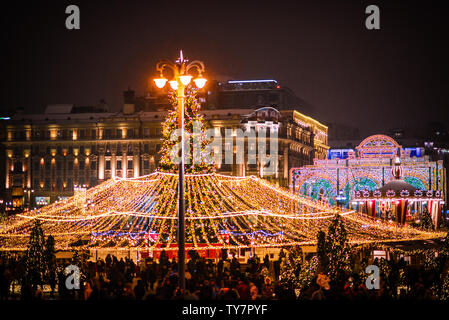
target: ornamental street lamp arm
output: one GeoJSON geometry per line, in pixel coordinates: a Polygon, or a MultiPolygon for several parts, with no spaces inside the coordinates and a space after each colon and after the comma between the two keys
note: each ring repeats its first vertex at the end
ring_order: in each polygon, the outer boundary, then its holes
{"type": "Polygon", "coordinates": [[[186,73],[188,73],[191,69],[196,68],[200,74],[201,74],[205,72],[205,67],[203,62],[198,60],[197,60],[190,62],[186,67],[186,73]]]}
{"type": "Polygon", "coordinates": [[[175,73],[175,75],[178,70],[177,69],[177,65],[170,61],[163,59],[165,60],[160,60],[156,65],[156,69],[162,76],[163,71],[165,67],[172,69],[175,73]]]}

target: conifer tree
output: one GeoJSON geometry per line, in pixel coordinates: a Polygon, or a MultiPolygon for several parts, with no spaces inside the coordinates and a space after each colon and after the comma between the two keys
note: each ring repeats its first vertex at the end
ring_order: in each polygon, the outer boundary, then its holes
{"type": "Polygon", "coordinates": [[[38,285],[42,286],[46,269],[45,256],[44,257],[45,245],[45,241],[43,232],[40,221],[36,219],[33,226],[30,234],[29,243],[27,250],[25,254],[25,276],[27,281],[35,291],[38,285]]]}
{"type": "Polygon", "coordinates": [[[421,215],[421,229],[429,231],[434,230],[434,224],[431,217],[430,213],[426,210],[425,209],[421,215]]]}
{"type": "Polygon", "coordinates": [[[45,246],[45,255],[46,271],[47,269],[46,275],[46,279],[50,286],[52,290],[52,295],[54,291],[56,286],[56,271],[57,267],[56,260],[55,241],[53,237],[54,236],[49,235],[47,239],[45,246]]]}
{"type": "Polygon", "coordinates": [[[320,230],[318,233],[317,238],[317,254],[321,271],[324,273],[328,274],[329,262],[328,253],[326,239],[326,235],[324,231],[320,230]]]}
{"type": "MultiPolygon", "coordinates": [[[[189,85],[186,89],[186,95],[184,107],[184,121],[186,146],[185,155],[185,173],[209,173],[213,171],[213,165],[207,163],[205,158],[206,147],[209,142],[205,137],[205,125],[203,116],[199,113],[200,109],[200,104],[197,98],[197,89],[189,85]],[[200,143],[195,143],[194,134],[194,123],[199,124],[199,135],[196,140],[200,143]],[[196,158],[193,150],[200,150],[196,158]]],[[[165,121],[162,126],[162,147],[160,152],[161,158],[159,166],[162,171],[174,173],[178,171],[178,163],[173,163],[172,158],[177,157],[175,145],[179,145],[179,141],[171,139],[173,132],[178,129],[178,103],[177,94],[175,91],[171,97],[172,110],[170,110],[165,121]]]]}
{"type": "Polygon", "coordinates": [[[343,275],[349,268],[349,248],[347,244],[347,233],[340,215],[336,215],[334,219],[329,226],[328,231],[326,242],[326,250],[328,254],[328,272],[330,279],[336,281],[340,280],[343,275]]]}

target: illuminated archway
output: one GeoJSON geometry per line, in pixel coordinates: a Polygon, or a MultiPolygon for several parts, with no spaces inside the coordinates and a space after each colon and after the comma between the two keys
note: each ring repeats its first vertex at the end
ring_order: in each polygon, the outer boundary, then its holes
{"type": "Polygon", "coordinates": [[[346,184],[344,189],[345,197],[346,195],[346,200],[345,204],[347,205],[351,199],[353,195],[354,191],[358,191],[365,190],[373,191],[379,188],[379,187],[376,182],[372,179],[367,177],[360,177],[358,178],[354,178],[351,182],[346,184]]]}
{"type": "Polygon", "coordinates": [[[336,193],[334,188],[331,182],[326,179],[320,178],[311,178],[302,184],[299,190],[299,194],[308,196],[315,200],[323,200],[327,201],[330,205],[335,205],[335,201],[336,193]]]}
{"type": "Polygon", "coordinates": [[[416,188],[422,190],[427,190],[426,185],[423,181],[415,177],[411,176],[406,176],[402,179],[406,182],[416,188]]]}

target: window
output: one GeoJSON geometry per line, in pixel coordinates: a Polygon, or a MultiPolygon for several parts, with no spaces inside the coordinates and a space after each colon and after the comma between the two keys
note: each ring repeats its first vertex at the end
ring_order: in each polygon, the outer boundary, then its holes
{"type": "Polygon", "coordinates": [[[62,155],[62,147],[61,146],[57,146],[57,153],[58,155],[62,155]]]}
{"type": "Polygon", "coordinates": [[[81,155],[84,155],[85,151],[85,150],[84,146],[80,146],[80,151],[79,151],[81,155]]]}
{"type": "Polygon", "coordinates": [[[144,153],[149,153],[149,145],[148,144],[144,144],[144,153]]]}
{"type": "Polygon", "coordinates": [[[117,167],[116,165],[117,170],[121,170],[122,168],[122,161],[121,160],[117,160],[117,167]]]}
{"type": "Polygon", "coordinates": [[[51,162],[50,161],[46,161],[45,166],[45,168],[48,172],[50,170],[51,166],[51,162]]]}
{"type": "Polygon", "coordinates": [[[71,159],[68,163],[68,170],[71,171],[73,170],[73,164],[74,164],[72,160],[71,159]]]}
{"type": "Polygon", "coordinates": [[[39,171],[40,167],[40,162],[38,161],[34,161],[33,166],[33,170],[35,171],[39,171]]]}
{"type": "Polygon", "coordinates": [[[128,164],[127,168],[129,169],[133,169],[133,160],[128,160],[128,164]]]}
{"type": "Polygon", "coordinates": [[[80,139],[84,139],[85,137],[85,131],[84,129],[80,129],[78,133],[80,139]]]}
{"type": "Polygon", "coordinates": [[[144,128],[144,137],[148,137],[150,134],[150,129],[148,128],[144,128]]]}
{"type": "Polygon", "coordinates": [[[23,178],[21,177],[14,177],[13,182],[13,186],[16,187],[22,187],[23,185],[23,178]]]}
{"type": "Polygon", "coordinates": [[[18,173],[22,172],[23,166],[22,162],[20,161],[16,161],[14,164],[14,172],[18,173]]]}
{"type": "Polygon", "coordinates": [[[111,139],[112,134],[112,130],[110,129],[106,129],[104,132],[104,137],[109,139],[110,137],[111,139]]]}
{"type": "Polygon", "coordinates": [[[91,147],[91,154],[95,154],[96,152],[96,147],[97,146],[93,145],[91,147]]]}
{"type": "Polygon", "coordinates": [[[33,188],[36,190],[40,188],[40,182],[38,178],[35,178],[33,181],[33,188]]]}
{"type": "Polygon", "coordinates": [[[105,167],[106,165],[106,170],[111,170],[111,161],[110,160],[106,160],[106,164],[105,167]]]}
{"type": "Polygon", "coordinates": [[[58,190],[62,190],[62,180],[61,178],[57,178],[56,181],[56,189],[58,190]]]}
{"type": "Polygon", "coordinates": [[[93,177],[91,177],[90,180],[90,187],[92,187],[98,184],[97,178],[93,177]]]}
{"type": "Polygon", "coordinates": [[[72,189],[73,191],[73,178],[68,178],[67,181],[67,189],[71,191],[72,189]]]}
{"type": "Polygon", "coordinates": [[[144,159],[143,164],[144,169],[149,169],[149,160],[145,160],[144,159]]]}
{"type": "Polygon", "coordinates": [[[122,132],[123,134],[122,129],[117,129],[116,132],[116,137],[118,138],[122,138],[122,132]]]}
{"type": "Polygon", "coordinates": [[[96,170],[97,164],[96,166],[97,162],[96,161],[92,161],[91,163],[90,161],[90,166],[91,170],[96,170]]]}
{"type": "Polygon", "coordinates": [[[91,139],[96,139],[96,131],[97,130],[93,129],[91,131],[91,139]]]}
{"type": "Polygon", "coordinates": [[[130,138],[134,138],[134,129],[132,128],[128,128],[127,131],[127,137],[130,138]]]}
{"type": "Polygon", "coordinates": [[[46,190],[50,190],[51,188],[51,186],[50,179],[48,178],[45,179],[45,183],[44,185],[46,190]]]}
{"type": "Polygon", "coordinates": [[[57,170],[62,170],[62,161],[57,161],[56,164],[57,170]]]}
{"type": "Polygon", "coordinates": [[[79,160],[79,168],[80,170],[84,170],[85,168],[85,161],[81,160],[80,162],[79,160]]]}
{"type": "Polygon", "coordinates": [[[80,177],[79,180],[79,184],[78,182],[79,186],[84,186],[85,185],[85,181],[84,177],[80,177]]]}

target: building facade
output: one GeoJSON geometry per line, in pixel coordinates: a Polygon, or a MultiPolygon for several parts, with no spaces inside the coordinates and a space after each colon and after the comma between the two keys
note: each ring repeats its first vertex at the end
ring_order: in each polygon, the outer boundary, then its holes
{"type": "MultiPolygon", "coordinates": [[[[163,108],[158,111],[138,111],[127,90],[124,107],[121,112],[113,113],[103,108],[77,107],[70,105],[49,105],[43,114],[18,114],[5,121],[3,145],[5,152],[5,200],[9,205],[9,209],[15,211],[42,206],[73,195],[75,188],[89,188],[113,177],[136,177],[152,173],[157,169],[160,157],[162,123],[167,113],[163,108]]],[[[261,127],[277,129],[278,135],[278,160],[274,174],[266,175],[258,163],[249,165],[246,158],[244,164],[227,164],[217,165],[217,171],[224,174],[244,176],[249,175],[261,176],[283,186],[288,186],[290,168],[311,164],[314,158],[324,159],[327,153],[327,127],[294,109],[279,110],[273,107],[253,107],[249,108],[206,109],[202,111],[207,127],[214,128],[223,135],[225,130],[247,129],[261,127]]],[[[228,148],[236,146],[228,146],[223,138],[223,153],[228,148]]]]}

